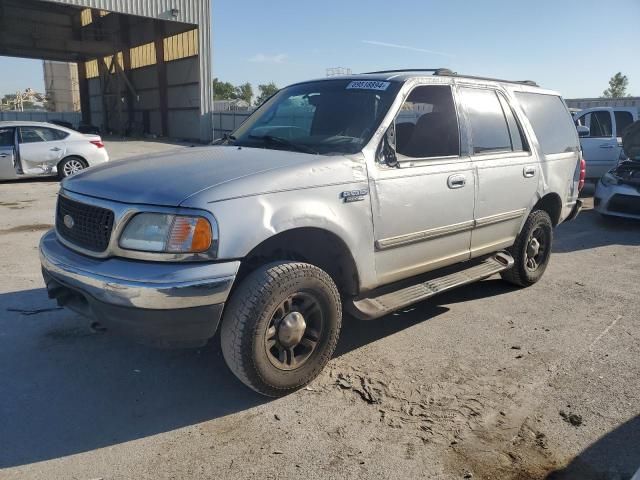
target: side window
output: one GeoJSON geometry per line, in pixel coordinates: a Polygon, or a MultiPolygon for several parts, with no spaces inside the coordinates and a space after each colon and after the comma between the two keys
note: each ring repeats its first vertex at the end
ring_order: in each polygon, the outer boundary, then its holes
{"type": "Polygon", "coordinates": [[[613,133],[613,129],[611,116],[609,111],[596,111],[591,113],[590,130],[590,137],[611,137],[613,133]]]}
{"type": "Polygon", "coordinates": [[[14,128],[0,128],[0,147],[14,147],[14,128]]]}
{"type": "Polygon", "coordinates": [[[614,114],[616,122],[616,137],[622,137],[624,130],[634,122],[633,116],[630,112],[626,111],[615,111],[614,114]]]}
{"type": "Polygon", "coordinates": [[[512,146],[510,132],[504,112],[497,94],[494,90],[474,88],[460,88],[462,99],[468,114],[474,154],[493,152],[512,151],[512,146]]]}
{"type": "Polygon", "coordinates": [[[396,132],[396,151],[399,155],[412,158],[429,158],[460,155],[460,137],[456,111],[452,93],[451,87],[443,85],[417,86],[407,98],[396,118],[395,124],[396,132]]]}
{"type": "Polygon", "coordinates": [[[20,127],[21,143],[25,144],[30,143],[47,142],[61,140],[69,136],[65,132],[45,127],[20,127]]]}
{"type": "Polygon", "coordinates": [[[499,99],[508,124],[509,132],[511,139],[512,150],[515,152],[529,151],[528,145],[525,136],[512,108],[504,97],[500,94],[497,95],[499,99]]]}
{"type": "Polygon", "coordinates": [[[56,140],[63,140],[69,136],[69,133],[65,132],[61,130],[55,129],[50,129],[51,132],[55,139],[56,140]]]}
{"type": "Polygon", "coordinates": [[[544,154],[552,154],[579,151],[579,146],[575,124],[562,99],[558,96],[538,93],[522,92],[517,92],[516,97],[528,119],[540,144],[544,154]]]}

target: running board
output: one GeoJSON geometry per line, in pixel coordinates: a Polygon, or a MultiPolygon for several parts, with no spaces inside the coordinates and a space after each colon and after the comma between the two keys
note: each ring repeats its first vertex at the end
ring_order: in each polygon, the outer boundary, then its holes
{"type": "MultiPolygon", "coordinates": [[[[382,288],[370,293],[378,296],[372,296],[356,298],[347,305],[348,312],[362,320],[375,319],[418,302],[425,300],[437,294],[484,279],[503,271],[510,269],[515,262],[508,252],[500,252],[479,262],[475,262],[472,266],[439,276],[407,286],[405,281],[402,286],[392,286],[382,288]]],[[[446,271],[451,272],[450,268],[446,271]]]]}

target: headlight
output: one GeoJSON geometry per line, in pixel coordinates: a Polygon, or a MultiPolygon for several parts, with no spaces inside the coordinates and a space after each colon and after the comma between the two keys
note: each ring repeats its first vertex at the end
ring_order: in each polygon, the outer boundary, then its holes
{"type": "Polygon", "coordinates": [[[119,241],[120,247],[124,249],[150,252],[173,253],[201,253],[210,249],[214,241],[211,224],[206,218],[197,216],[189,216],[155,213],[141,213],[136,215],[129,221],[122,234],[119,241]]]}
{"type": "Polygon", "coordinates": [[[601,178],[601,182],[604,186],[608,186],[617,185],[620,183],[618,178],[617,178],[612,174],[608,172],[601,178]]]}

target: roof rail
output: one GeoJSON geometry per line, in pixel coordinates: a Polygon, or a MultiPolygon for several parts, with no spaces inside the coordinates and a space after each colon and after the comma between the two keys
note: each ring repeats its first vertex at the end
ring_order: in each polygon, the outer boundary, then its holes
{"type": "Polygon", "coordinates": [[[435,74],[433,75],[438,75],[442,73],[449,72],[449,74],[455,74],[450,69],[444,68],[423,69],[419,68],[410,68],[408,69],[398,69],[377,71],[367,72],[362,73],[365,74],[384,74],[391,73],[414,72],[429,72],[435,74]]]}
{"type": "Polygon", "coordinates": [[[522,84],[536,87],[540,87],[535,81],[529,80],[508,80],[489,77],[462,75],[447,68],[438,68],[434,69],[399,69],[368,72],[363,74],[385,74],[392,73],[415,72],[429,72],[436,76],[457,76],[471,79],[492,81],[510,83],[522,84]]]}
{"type": "Polygon", "coordinates": [[[535,81],[529,80],[508,80],[489,77],[476,76],[464,75],[459,75],[458,73],[449,71],[450,72],[444,72],[434,73],[434,75],[449,76],[458,76],[471,79],[493,81],[507,83],[511,83],[522,84],[536,87],[540,87],[535,81]]]}

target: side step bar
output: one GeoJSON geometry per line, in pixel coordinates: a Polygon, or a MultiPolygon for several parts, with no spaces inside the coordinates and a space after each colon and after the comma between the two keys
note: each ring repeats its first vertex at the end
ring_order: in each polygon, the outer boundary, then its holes
{"type": "MultiPolygon", "coordinates": [[[[375,319],[429,298],[440,293],[487,278],[502,271],[510,269],[515,262],[508,252],[500,252],[481,261],[456,271],[431,278],[425,281],[423,276],[419,282],[408,285],[404,281],[402,286],[398,284],[385,287],[369,292],[370,296],[356,298],[346,306],[350,314],[362,320],[375,319]]],[[[446,272],[451,272],[450,267],[446,272]]]]}

